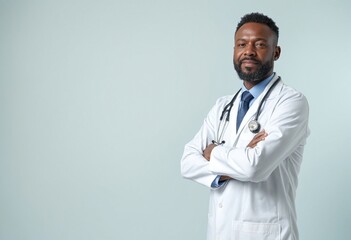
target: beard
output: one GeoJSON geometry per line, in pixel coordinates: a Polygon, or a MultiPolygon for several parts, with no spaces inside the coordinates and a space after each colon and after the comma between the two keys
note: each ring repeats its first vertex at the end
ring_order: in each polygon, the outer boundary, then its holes
{"type": "MultiPolygon", "coordinates": [[[[242,68],[242,61],[245,60],[249,60],[247,59],[241,59],[237,65],[234,61],[234,67],[240,79],[250,82],[255,82],[260,81],[267,77],[268,73],[273,69],[273,62],[267,62],[263,64],[263,63],[255,59],[249,59],[255,61],[259,64],[259,68],[256,71],[247,73],[243,72],[241,66],[242,68]]],[[[245,69],[249,71],[252,69],[248,67],[245,69]]]]}

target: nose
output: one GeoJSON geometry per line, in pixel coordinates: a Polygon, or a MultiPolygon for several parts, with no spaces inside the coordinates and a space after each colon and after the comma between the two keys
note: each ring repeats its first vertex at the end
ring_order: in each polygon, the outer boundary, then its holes
{"type": "Polygon", "coordinates": [[[245,48],[244,55],[247,56],[256,56],[256,53],[254,47],[253,48],[252,44],[247,44],[245,48]]]}

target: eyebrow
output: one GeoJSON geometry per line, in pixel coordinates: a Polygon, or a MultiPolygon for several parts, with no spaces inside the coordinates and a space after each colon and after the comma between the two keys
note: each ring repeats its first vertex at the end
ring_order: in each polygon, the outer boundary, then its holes
{"type": "MultiPolygon", "coordinates": [[[[252,40],[259,41],[269,41],[265,38],[255,38],[252,40]]],[[[234,41],[242,41],[240,40],[245,41],[249,40],[245,38],[241,38],[234,41]]]]}

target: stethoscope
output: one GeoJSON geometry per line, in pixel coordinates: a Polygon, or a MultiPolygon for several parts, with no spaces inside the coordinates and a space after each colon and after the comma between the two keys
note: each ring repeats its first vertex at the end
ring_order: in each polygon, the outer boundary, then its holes
{"type": "MultiPolygon", "coordinates": [[[[211,142],[217,145],[221,145],[225,143],[224,139],[221,141],[222,138],[229,122],[230,117],[230,113],[234,103],[238,95],[242,89],[240,88],[238,92],[234,95],[233,99],[226,105],[225,106],[220,117],[220,121],[219,126],[217,132],[217,141],[213,140],[211,142]],[[223,125],[222,123],[225,116],[225,121],[223,125]],[[221,132],[220,134],[218,133],[221,132]]],[[[260,116],[262,106],[264,102],[270,94],[271,92],[277,84],[281,79],[279,76],[278,78],[270,87],[260,102],[254,118],[255,119],[251,120],[248,124],[248,127],[251,132],[255,134],[259,132],[261,127],[259,121],[258,123],[259,114],[260,116]]]]}

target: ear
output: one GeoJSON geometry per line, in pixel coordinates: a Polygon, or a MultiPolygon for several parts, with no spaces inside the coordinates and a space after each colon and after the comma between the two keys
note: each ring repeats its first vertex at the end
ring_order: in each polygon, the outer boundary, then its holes
{"type": "Polygon", "coordinates": [[[280,56],[281,52],[281,48],[278,46],[275,47],[274,56],[274,61],[278,60],[280,56]]]}

